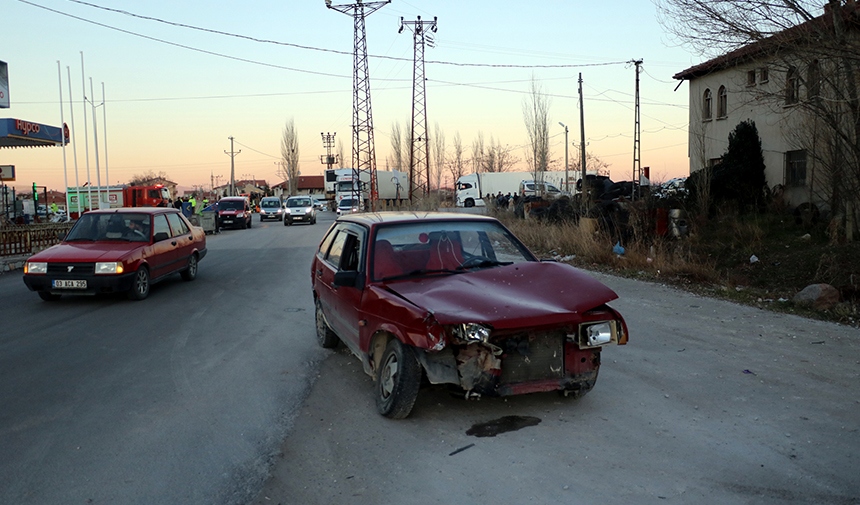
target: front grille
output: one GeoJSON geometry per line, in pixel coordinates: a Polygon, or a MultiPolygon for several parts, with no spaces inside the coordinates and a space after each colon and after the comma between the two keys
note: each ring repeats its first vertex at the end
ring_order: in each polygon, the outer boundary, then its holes
{"type": "Polygon", "coordinates": [[[67,277],[72,278],[77,276],[94,274],[94,263],[48,263],[47,273],[59,277],[67,277]],[[69,271],[69,267],[73,267],[71,271],[69,271]]]}
{"type": "Polygon", "coordinates": [[[493,343],[503,349],[500,384],[507,384],[564,377],[564,350],[565,336],[563,331],[532,333],[516,335],[493,343]]]}

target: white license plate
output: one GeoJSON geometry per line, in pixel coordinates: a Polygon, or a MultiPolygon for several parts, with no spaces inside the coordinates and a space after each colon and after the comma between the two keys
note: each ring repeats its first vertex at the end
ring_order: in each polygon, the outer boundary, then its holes
{"type": "Polygon", "coordinates": [[[231,224],[234,222],[231,220],[223,220],[222,222],[225,224],[231,224]]]}
{"type": "Polygon", "coordinates": [[[87,289],[87,280],[52,280],[52,287],[58,289],[87,289]]]}

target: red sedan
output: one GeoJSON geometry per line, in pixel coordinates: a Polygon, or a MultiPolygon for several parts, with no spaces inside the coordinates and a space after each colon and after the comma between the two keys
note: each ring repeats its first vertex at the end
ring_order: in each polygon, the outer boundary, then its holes
{"type": "Polygon", "coordinates": [[[60,243],[29,258],[25,266],[24,282],[30,290],[36,291],[43,300],[52,301],[66,295],[126,292],[131,299],[142,300],[149,295],[150,285],[178,272],[187,282],[195,279],[198,269],[198,263],[207,253],[204,229],[192,225],[176,208],[146,208],[99,209],[83,214],[60,243]]]}
{"type": "Polygon", "coordinates": [[[313,295],[315,300],[317,337],[322,347],[334,347],[341,341],[363,362],[364,370],[376,380],[376,404],[381,415],[402,419],[410,414],[424,376],[432,384],[452,384],[468,397],[499,396],[556,390],[578,399],[595,386],[603,346],[627,343],[627,326],[621,315],[606,304],[618,297],[613,291],[591,277],[566,264],[540,261],[514,236],[494,218],[446,213],[386,213],[382,214],[353,214],[339,218],[323,239],[312,264],[313,295]]]}

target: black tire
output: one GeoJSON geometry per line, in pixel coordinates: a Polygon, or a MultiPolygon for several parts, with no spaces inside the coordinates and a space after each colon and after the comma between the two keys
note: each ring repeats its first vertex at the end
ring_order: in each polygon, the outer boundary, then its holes
{"type": "Polygon", "coordinates": [[[261,223],[265,220],[264,219],[262,215],[260,215],[260,221],[261,223]]]}
{"type": "Polygon", "coordinates": [[[474,207],[475,203],[473,199],[469,198],[464,202],[464,206],[468,208],[473,207],[474,207]]]}
{"type": "Polygon", "coordinates": [[[150,278],[148,268],[144,266],[140,266],[134,276],[132,288],[128,293],[128,297],[132,300],[142,300],[146,298],[150,291],[150,278]]]}
{"type": "Polygon", "coordinates": [[[58,301],[61,297],[61,295],[53,294],[49,292],[45,291],[38,291],[37,293],[41,299],[47,302],[58,301]]]}
{"type": "Polygon", "coordinates": [[[324,348],[334,348],[338,345],[339,339],[337,335],[332,331],[326,322],[319,300],[316,300],[315,305],[316,333],[319,345],[324,348]]]}
{"type": "Polygon", "coordinates": [[[573,400],[577,400],[583,397],[592,390],[596,383],[598,375],[599,369],[595,371],[593,379],[584,384],[577,390],[563,390],[557,391],[560,395],[573,400]]]}
{"type": "Polygon", "coordinates": [[[196,278],[198,269],[198,259],[196,254],[192,254],[192,255],[188,260],[188,264],[185,270],[181,271],[181,278],[185,281],[192,281],[196,278]]]}
{"type": "Polygon", "coordinates": [[[252,228],[253,219],[251,217],[247,222],[247,228],[252,228]]]}
{"type": "Polygon", "coordinates": [[[284,226],[288,226],[289,224],[288,220],[285,217],[283,220],[283,224],[284,226]]]}
{"type": "Polygon", "coordinates": [[[411,412],[417,398],[422,376],[422,370],[411,349],[396,339],[392,339],[383,354],[376,381],[376,403],[378,411],[381,415],[393,419],[402,419],[407,417],[411,412]]]}

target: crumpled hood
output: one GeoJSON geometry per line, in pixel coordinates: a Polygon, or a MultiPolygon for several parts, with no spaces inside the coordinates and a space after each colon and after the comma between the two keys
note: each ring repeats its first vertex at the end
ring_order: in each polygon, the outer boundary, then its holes
{"type": "Polygon", "coordinates": [[[527,262],[458,274],[388,283],[388,288],[416,305],[432,312],[440,324],[452,324],[469,322],[487,323],[498,329],[557,324],[579,320],[581,313],[618,298],[617,294],[598,281],[569,265],[552,262],[527,262]]]}

